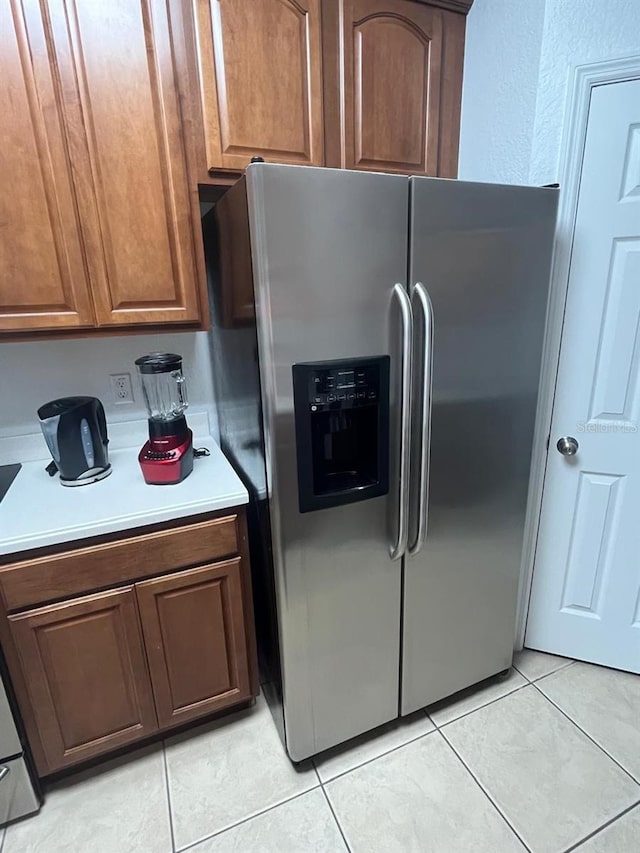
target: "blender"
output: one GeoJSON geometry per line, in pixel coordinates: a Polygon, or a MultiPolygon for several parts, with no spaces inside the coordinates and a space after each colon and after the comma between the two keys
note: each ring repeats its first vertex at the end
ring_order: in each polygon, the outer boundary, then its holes
{"type": "Polygon", "coordinates": [[[188,427],[184,413],[188,405],[185,378],[182,371],[182,356],[172,353],[159,353],[155,352],[138,358],[135,363],[139,373],[148,414],[149,438],[140,451],[138,458],[145,481],[149,484],[175,484],[186,478],[192,472],[194,455],[191,431],[188,427]]]}

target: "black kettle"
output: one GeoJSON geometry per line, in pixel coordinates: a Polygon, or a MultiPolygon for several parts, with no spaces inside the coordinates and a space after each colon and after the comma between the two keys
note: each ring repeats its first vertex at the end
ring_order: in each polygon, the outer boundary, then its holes
{"type": "Polygon", "coordinates": [[[38,415],[43,433],[53,459],[47,470],[52,477],[59,470],[61,483],[66,486],[74,486],[85,485],[103,479],[111,473],[111,468],[108,458],[108,441],[106,420],[103,406],[98,398],[86,396],[78,396],[57,399],[46,403],[38,409],[38,415]]]}

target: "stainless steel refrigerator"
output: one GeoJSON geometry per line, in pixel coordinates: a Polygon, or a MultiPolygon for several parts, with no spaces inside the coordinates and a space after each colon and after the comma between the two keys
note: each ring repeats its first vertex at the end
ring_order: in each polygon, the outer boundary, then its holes
{"type": "Polygon", "coordinates": [[[296,762],[507,669],[512,660],[516,604],[557,199],[554,189],[494,185],[330,169],[254,164],[203,221],[214,314],[211,341],[223,448],[250,489],[251,550],[264,691],[273,706],[290,757],[296,762]],[[233,311],[243,292],[246,304],[233,311]]]}

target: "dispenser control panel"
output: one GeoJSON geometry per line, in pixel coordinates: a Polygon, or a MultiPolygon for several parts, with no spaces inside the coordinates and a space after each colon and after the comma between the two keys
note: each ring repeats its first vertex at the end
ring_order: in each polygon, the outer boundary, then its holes
{"type": "Polygon", "coordinates": [[[308,402],[311,411],[319,411],[348,408],[375,403],[378,399],[380,388],[380,370],[377,364],[354,366],[351,362],[327,368],[312,369],[308,375],[308,402]]]}
{"type": "Polygon", "coordinates": [[[389,486],[389,386],[390,356],[381,356],[293,364],[292,368],[298,485],[299,509],[303,513],[365,500],[387,494],[389,486]]]}

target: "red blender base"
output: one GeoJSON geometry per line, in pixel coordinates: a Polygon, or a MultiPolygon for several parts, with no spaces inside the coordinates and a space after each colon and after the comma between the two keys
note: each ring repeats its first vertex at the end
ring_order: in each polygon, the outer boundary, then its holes
{"type": "Polygon", "coordinates": [[[149,440],[144,444],[139,454],[138,459],[146,483],[159,485],[179,483],[191,473],[193,468],[193,453],[192,434],[191,430],[187,430],[186,440],[176,436],[157,437],[149,440]]]}

